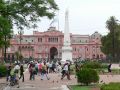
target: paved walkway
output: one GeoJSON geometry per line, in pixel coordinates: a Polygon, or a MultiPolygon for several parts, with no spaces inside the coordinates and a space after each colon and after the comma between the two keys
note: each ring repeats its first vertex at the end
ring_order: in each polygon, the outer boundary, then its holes
{"type": "MultiPolygon", "coordinates": [[[[35,79],[34,81],[30,81],[29,78],[29,74],[27,70],[25,73],[25,82],[22,82],[22,80],[20,80],[20,88],[16,88],[16,86],[12,87],[7,87],[7,84],[5,89],[4,87],[4,90],[67,90],[69,89],[64,89],[65,85],[72,85],[77,84],[77,81],[74,75],[71,75],[71,80],[67,80],[65,77],[63,80],[61,80],[59,75],[55,73],[53,73],[49,74],[50,80],[47,80],[45,77],[45,80],[41,80],[40,77],[41,76],[36,75],[35,79]]],[[[100,81],[98,82],[103,83],[116,82],[120,82],[120,75],[112,75],[114,76],[110,75],[100,75],[100,81]]],[[[3,90],[3,87],[1,85],[5,86],[6,80],[5,82],[5,78],[1,78],[3,79],[0,79],[0,90],[3,90]]]]}
{"type": "MultiPolygon", "coordinates": [[[[29,74],[27,71],[25,74],[25,82],[22,82],[20,79],[20,88],[16,88],[16,86],[12,87],[11,88],[6,86],[6,88],[4,90],[68,90],[64,88],[65,86],[66,85],[77,84],[76,77],[75,79],[74,75],[71,75],[71,79],[73,80],[67,80],[66,78],[62,80],[60,80],[60,76],[59,78],[58,74],[55,73],[49,74],[50,80],[46,80],[45,78],[45,80],[41,80],[40,77],[41,76],[36,76],[35,80],[34,81],[30,81],[29,78],[29,74]]],[[[100,75],[100,81],[98,82],[103,83],[116,82],[120,82],[120,75],[112,75],[114,76],[110,75],[100,75]]],[[[5,78],[1,79],[0,78],[0,83],[5,83],[5,78]]],[[[3,89],[0,88],[0,90],[3,90],[3,89]]]]}
{"type": "MultiPolygon", "coordinates": [[[[35,80],[30,81],[29,79],[29,75],[28,70],[25,74],[25,82],[22,82],[22,80],[20,80],[20,88],[16,88],[16,86],[12,87],[11,88],[11,89],[9,87],[5,87],[7,88],[3,90],[68,90],[66,89],[65,89],[65,85],[72,85],[77,83],[76,79],[74,75],[71,75],[71,80],[67,80],[67,78],[62,79],[64,80],[59,79],[61,78],[58,74],[54,73],[52,73],[48,75],[50,78],[50,80],[47,80],[46,78],[43,80],[41,80],[40,76],[36,75],[35,80]]],[[[5,83],[5,79],[0,79],[0,83],[5,83]]]]}

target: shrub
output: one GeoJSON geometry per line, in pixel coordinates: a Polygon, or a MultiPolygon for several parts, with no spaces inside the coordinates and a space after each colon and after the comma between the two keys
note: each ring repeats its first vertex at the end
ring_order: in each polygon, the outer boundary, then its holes
{"type": "Polygon", "coordinates": [[[108,64],[103,64],[102,63],[101,68],[105,69],[108,68],[108,64]]]}
{"type": "Polygon", "coordinates": [[[101,68],[101,64],[99,62],[95,62],[94,60],[94,62],[90,61],[83,64],[84,69],[85,68],[90,68],[94,69],[101,68]]]}
{"type": "Polygon", "coordinates": [[[111,84],[106,84],[101,86],[101,90],[120,90],[120,83],[109,83],[111,84]]]}
{"type": "Polygon", "coordinates": [[[70,68],[70,74],[75,74],[75,65],[71,65],[70,68]]]}
{"type": "Polygon", "coordinates": [[[97,71],[94,70],[89,68],[85,68],[81,69],[77,74],[77,77],[78,83],[84,83],[82,84],[89,85],[91,83],[95,83],[99,81],[99,76],[97,72],[97,71]]]}
{"type": "Polygon", "coordinates": [[[6,76],[7,70],[7,69],[5,65],[1,65],[0,63],[0,77],[6,76]]]}

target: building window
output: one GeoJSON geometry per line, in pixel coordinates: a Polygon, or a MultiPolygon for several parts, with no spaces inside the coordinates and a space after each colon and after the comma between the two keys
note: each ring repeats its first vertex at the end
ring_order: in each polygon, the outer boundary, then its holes
{"type": "Polygon", "coordinates": [[[38,38],[38,42],[42,42],[42,38],[38,38]]]}
{"type": "Polygon", "coordinates": [[[97,53],[97,59],[99,59],[99,55],[97,53]]]}
{"type": "Polygon", "coordinates": [[[95,54],[94,55],[93,53],[92,58],[95,59],[95,54]]]}
{"type": "Polygon", "coordinates": [[[88,51],[88,48],[85,49],[88,51]]]}
{"type": "Polygon", "coordinates": [[[48,42],[50,42],[50,38],[48,38],[48,42]]]}
{"type": "Polygon", "coordinates": [[[15,48],[13,47],[11,47],[11,51],[15,51],[15,48]]]}
{"type": "Polygon", "coordinates": [[[76,47],[75,50],[76,52],[76,47]]]}
{"type": "Polygon", "coordinates": [[[50,38],[48,38],[48,42],[58,42],[58,38],[52,37],[50,38]]]}
{"type": "Polygon", "coordinates": [[[103,57],[103,55],[101,53],[100,56],[101,60],[103,57]]]}

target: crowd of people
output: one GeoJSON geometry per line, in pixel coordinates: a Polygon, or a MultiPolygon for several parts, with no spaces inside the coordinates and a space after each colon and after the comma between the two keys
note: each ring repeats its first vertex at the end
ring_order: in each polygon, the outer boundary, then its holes
{"type": "Polygon", "coordinates": [[[61,81],[66,75],[69,81],[70,79],[70,64],[71,66],[70,62],[67,62],[63,65],[61,65],[61,62],[48,62],[42,61],[44,62],[40,62],[34,61],[36,62],[30,62],[28,66],[28,69],[30,74],[30,78],[28,79],[33,80],[35,80],[35,75],[39,75],[42,81],[43,79],[44,81],[45,76],[47,79],[48,80],[51,78],[47,75],[50,73],[59,73],[59,76],[61,76],[61,81]]]}
{"type": "MultiPolygon", "coordinates": [[[[63,80],[65,76],[66,76],[68,80],[71,80],[70,75],[70,69],[71,63],[70,61],[66,61],[64,64],[60,64],[62,63],[58,61],[57,62],[53,62],[41,61],[34,61],[36,60],[32,61],[27,64],[27,68],[26,68],[29,72],[29,80],[35,80],[35,77],[36,75],[40,77],[41,80],[45,80],[45,78],[48,80],[52,79],[49,76],[50,73],[58,73],[58,77],[59,76],[61,80],[63,80]]],[[[23,65],[17,62],[14,62],[16,63],[10,66],[8,66],[7,71],[6,81],[10,83],[7,83],[11,85],[11,86],[13,85],[17,85],[18,89],[19,87],[19,81],[21,78],[23,83],[24,81],[24,71],[25,73],[24,67],[23,65]]],[[[78,72],[82,67],[82,65],[78,64],[80,63],[74,62],[75,67],[75,71],[78,72]]],[[[108,72],[111,73],[111,64],[112,66],[111,62],[108,66],[108,72]]]]}
{"type": "MultiPolygon", "coordinates": [[[[57,61],[59,62],[45,62],[47,61],[40,62],[36,61],[32,61],[27,64],[27,68],[29,72],[30,76],[29,75],[29,80],[35,80],[35,76],[37,75],[40,76],[40,79],[43,80],[46,78],[48,80],[50,80],[49,73],[58,73],[58,77],[59,75],[62,81],[63,79],[66,75],[68,80],[72,79],[70,77],[70,67],[71,63],[70,62],[66,62],[63,66],[61,63],[62,62],[57,61]]],[[[10,85],[17,85],[18,89],[19,87],[19,81],[21,78],[23,83],[24,81],[24,77],[25,79],[24,74],[24,70],[25,72],[24,67],[22,64],[14,62],[16,63],[10,66],[8,66],[7,70],[7,74],[6,81],[9,82],[10,85]]]]}

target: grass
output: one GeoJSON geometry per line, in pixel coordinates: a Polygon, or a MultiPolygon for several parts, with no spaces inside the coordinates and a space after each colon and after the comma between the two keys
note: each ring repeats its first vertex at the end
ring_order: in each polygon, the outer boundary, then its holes
{"type": "Polygon", "coordinates": [[[110,84],[106,84],[101,86],[101,90],[120,90],[120,83],[108,83],[110,84]]]}
{"type": "Polygon", "coordinates": [[[70,88],[70,90],[90,90],[90,87],[89,86],[85,86],[75,85],[71,85],[70,88]]]}

